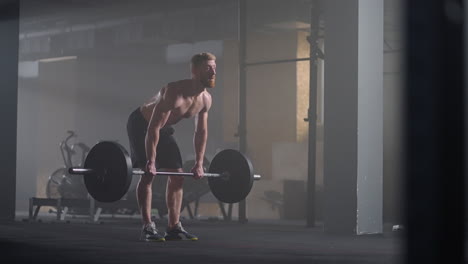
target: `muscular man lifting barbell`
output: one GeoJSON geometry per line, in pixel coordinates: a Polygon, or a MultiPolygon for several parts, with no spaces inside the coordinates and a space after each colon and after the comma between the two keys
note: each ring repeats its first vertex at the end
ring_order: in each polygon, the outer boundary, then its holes
{"type": "Polygon", "coordinates": [[[197,240],[197,237],[184,230],[179,220],[182,195],[182,186],[183,176],[189,176],[197,178],[207,177],[209,186],[212,193],[219,201],[226,203],[236,203],[245,199],[252,189],[253,181],[261,179],[260,175],[254,174],[252,165],[248,158],[237,150],[227,149],[216,154],[211,162],[208,173],[204,173],[202,168],[207,136],[207,117],[211,102],[211,97],[205,89],[214,86],[216,70],[215,57],[207,52],[193,56],[192,61],[192,79],[184,80],[168,84],[157,95],[152,102],[137,109],[130,115],[127,126],[130,142],[132,159],[123,146],[116,142],[108,141],[102,141],[93,146],[86,157],[83,168],[73,167],[69,169],[69,174],[83,175],[85,185],[91,197],[100,202],[114,202],[119,200],[127,193],[134,175],[141,175],[137,190],[137,197],[143,220],[142,237],[147,241],[165,241],[165,239],[184,239],[197,240]],[[181,172],[182,161],[177,144],[172,136],[174,131],[171,126],[183,118],[187,118],[197,116],[194,140],[196,156],[196,164],[189,173],[181,172]],[[167,187],[167,203],[169,214],[169,222],[165,237],[158,234],[155,225],[151,220],[151,185],[155,175],[168,175],[169,179],[167,187]]]}
{"type": "Polygon", "coordinates": [[[157,170],[172,172],[182,172],[182,158],[176,142],[173,136],[174,130],[172,126],[184,118],[196,117],[196,123],[194,135],[194,145],[196,157],[196,163],[191,171],[196,179],[200,179],[203,174],[203,160],[206,146],[208,131],[207,124],[208,112],[211,106],[212,98],[205,88],[214,88],[215,84],[216,69],[215,56],[209,53],[201,53],[193,56],[191,60],[191,78],[170,83],[163,87],[151,101],[135,110],[128,119],[127,128],[130,144],[131,155],[134,167],[143,168],[146,173],[142,175],[137,186],[137,200],[142,216],[143,223],[142,236],[146,241],[160,241],[183,238],[193,240],[197,240],[196,236],[185,231],[179,220],[183,193],[183,177],[169,176],[167,184],[166,199],[168,210],[168,225],[165,237],[158,233],[154,223],[151,219],[152,183],[157,170]]]}

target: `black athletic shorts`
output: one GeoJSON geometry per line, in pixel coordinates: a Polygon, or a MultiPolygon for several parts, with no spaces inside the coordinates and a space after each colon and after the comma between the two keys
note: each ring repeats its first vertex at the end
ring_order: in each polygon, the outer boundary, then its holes
{"type": "MultiPolygon", "coordinates": [[[[148,124],[148,123],[144,118],[139,108],[130,114],[127,124],[127,131],[129,139],[132,163],[134,168],[138,168],[145,169],[147,161],[145,146],[145,140],[148,124]]],[[[173,135],[175,131],[172,126],[168,126],[161,129],[159,140],[156,151],[156,168],[178,169],[182,167],[182,160],[179,148],[173,135]]]]}

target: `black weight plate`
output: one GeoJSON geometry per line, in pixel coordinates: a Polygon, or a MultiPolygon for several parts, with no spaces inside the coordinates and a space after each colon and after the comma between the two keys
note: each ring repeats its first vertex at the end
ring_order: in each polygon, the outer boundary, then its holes
{"type": "Polygon", "coordinates": [[[115,142],[103,141],[95,145],[90,151],[87,156],[84,164],[84,168],[94,169],[94,173],[84,175],[84,183],[90,195],[96,200],[102,202],[114,202],[120,200],[127,192],[131,183],[133,174],[132,165],[131,160],[126,150],[119,144],[115,142]]]}
{"type": "Polygon", "coordinates": [[[210,165],[209,172],[212,173],[219,173],[228,172],[230,176],[228,180],[218,177],[210,177],[208,182],[213,195],[222,202],[227,203],[236,203],[244,200],[251,190],[253,185],[253,169],[251,163],[243,154],[236,150],[231,149],[227,149],[218,153],[213,159],[210,165]]]}

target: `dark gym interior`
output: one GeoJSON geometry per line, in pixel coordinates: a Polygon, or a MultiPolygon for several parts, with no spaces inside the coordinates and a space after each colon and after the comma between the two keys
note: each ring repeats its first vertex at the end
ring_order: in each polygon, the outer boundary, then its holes
{"type": "MultiPolygon", "coordinates": [[[[4,168],[0,188],[0,246],[3,258],[18,263],[252,263],[465,263],[466,131],[466,93],[465,16],[468,12],[463,0],[224,0],[0,0],[0,67],[3,73],[0,83],[1,162],[4,168]],[[213,101],[194,115],[189,115],[190,110],[172,125],[182,161],[180,169],[189,174],[201,159],[206,176],[198,180],[190,176],[184,178],[179,220],[186,230],[198,236],[198,241],[149,242],[141,237],[147,227],[140,206],[140,185],[150,172],[133,164],[133,147],[128,131],[129,114],[151,100],[163,105],[156,95],[179,80],[198,80],[192,56],[206,52],[214,55],[216,81],[214,88],[203,88],[213,101]],[[200,124],[205,109],[209,109],[205,155],[198,154],[200,124]],[[115,154],[98,148],[103,141],[118,149],[115,154]]],[[[151,185],[151,218],[160,234],[169,233],[172,216],[168,203],[174,176],[162,175],[159,170],[151,185]]],[[[184,108],[171,111],[168,120],[184,108]]],[[[157,105],[151,118],[159,111],[157,105]]]]}

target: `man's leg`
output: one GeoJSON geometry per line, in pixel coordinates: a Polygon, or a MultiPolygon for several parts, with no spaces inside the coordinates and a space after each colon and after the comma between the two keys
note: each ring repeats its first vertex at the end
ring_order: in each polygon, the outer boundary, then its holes
{"type": "Polygon", "coordinates": [[[151,212],[152,190],[152,182],[155,177],[150,175],[146,174],[141,176],[140,180],[137,187],[137,199],[142,217],[143,223],[143,227],[140,239],[147,241],[151,241],[162,242],[166,240],[163,235],[158,234],[155,223],[151,221],[151,212]]]}
{"type": "MultiPolygon", "coordinates": [[[[167,240],[186,240],[197,241],[198,237],[197,236],[187,232],[182,226],[180,222],[180,214],[183,195],[183,187],[184,177],[178,176],[169,176],[168,179],[166,193],[166,199],[168,210],[168,227],[166,231],[165,238],[167,240]]],[[[176,172],[182,172],[182,169],[173,169],[165,171],[176,172]]]]}
{"type": "Polygon", "coordinates": [[[154,177],[154,176],[147,174],[143,174],[145,175],[142,175],[138,183],[137,188],[137,199],[140,211],[142,215],[143,224],[147,224],[151,223],[151,213],[152,191],[152,184],[154,177]]]}
{"type": "MultiPolygon", "coordinates": [[[[127,123],[127,130],[130,146],[130,153],[134,168],[144,169],[146,164],[146,148],[145,144],[146,132],[148,125],[147,121],[144,118],[139,108],[138,108],[130,114],[127,123]]],[[[142,218],[143,224],[146,225],[151,223],[151,212],[152,190],[151,186],[154,176],[147,174],[141,176],[136,189],[136,197],[142,218]]]]}
{"type": "MultiPolygon", "coordinates": [[[[166,202],[168,209],[168,228],[171,229],[175,227],[179,222],[181,207],[182,200],[183,196],[183,184],[184,178],[180,176],[169,176],[167,181],[166,198],[166,202]]],[[[183,172],[182,168],[177,169],[161,169],[161,171],[176,172],[183,172]]]]}

